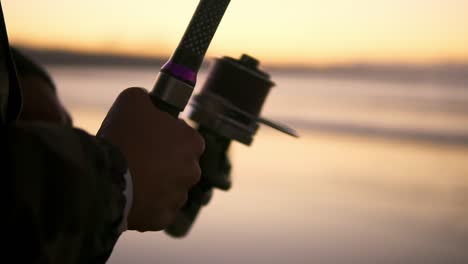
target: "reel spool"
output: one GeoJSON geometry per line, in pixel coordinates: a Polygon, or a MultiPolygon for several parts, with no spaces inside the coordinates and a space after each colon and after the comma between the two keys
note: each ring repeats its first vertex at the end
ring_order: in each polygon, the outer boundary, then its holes
{"type": "Polygon", "coordinates": [[[292,129],[280,124],[260,117],[260,114],[266,99],[271,89],[275,85],[271,80],[269,75],[259,69],[259,61],[247,55],[244,55],[238,60],[228,57],[224,57],[216,60],[210,71],[206,82],[199,95],[195,96],[192,103],[192,111],[189,116],[192,120],[196,122],[201,126],[205,127],[217,132],[221,136],[235,140],[246,145],[251,144],[260,124],[264,124],[292,136],[297,137],[297,133],[292,129]]]}

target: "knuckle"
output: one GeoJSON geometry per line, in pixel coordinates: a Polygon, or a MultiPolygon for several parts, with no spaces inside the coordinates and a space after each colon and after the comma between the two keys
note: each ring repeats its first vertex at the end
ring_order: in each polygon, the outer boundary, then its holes
{"type": "Polygon", "coordinates": [[[188,194],[189,193],[185,192],[181,194],[178,199],[177,205],[177,209],[179,209],[183,207],[186,203],[188,200],[188,194]]]}
{"type": "Polygon", "coordinates": [[[174,221],[176,214],[177,213],[173,210],[167,210],[166,212],[162,213],[157,224],[158,226],[161,230],[166,228],[167,227],[174,221]]]}
{"type": "Polygon", "coordinates": [[[184,141],[188,147],[190,151],[190,153],[195,155],[198,157],[202,155],[205,149],[205,141],[203,137],[193,128],[183,121],[181,123],[183,127],[183,131],[182,135],[184,139],[184,141]]]}
{"type": "Polygon", "coordinates": [[[200,181],[202,173],[200,166],[198,162],[195,162],[195,163],[192,170],[192,174],[191,180],[192,178],[192,184],[194,185],[200,181]]]}
{"type": "Polygon", "coordinates": [[[119,96],[118,97],[119,100],[127,100],[131,99],[140,98],[147,95],[147,91],[145,89],[137,87],[130,87],[132,88],[128,88],[121,92],[119,96]]]}
{"type": "Polygon", "coordinates": [[[196,131],[192,129],[190,135],[189,140],[190,138],[190,145],[195,155],[200,156],[201,156],[205,149],[205,141],[203,137],[196,131]]]}
{"type": "Polygon", "coordinates": [[[199,156],[201,156],[205,150],[205,146],[206,147],[204,138],[197,132],[195,134],[195,142],[194,142],[196,147],[196,151],[199,156]]]}

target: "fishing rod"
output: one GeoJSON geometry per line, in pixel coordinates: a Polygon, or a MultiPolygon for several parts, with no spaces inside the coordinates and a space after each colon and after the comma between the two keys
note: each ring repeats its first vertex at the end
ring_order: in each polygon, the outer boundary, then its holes
{"type": "MultiPolygon", "coordinates": [[[[207,79],[199,94],[192,99],[192,110],[188,117],[198,124],[197,130],[205,141],[205,151],[200,159],[200,166],[202,173],[199,183],[190,190],[187,202],[178,213],[173,223],[166,228],[165,232],[174,237],[184,237],[189,231],[202,207],[208,204],[212,197],[214,189],[228,191],[231,186],[230,174],[231,170],[231,164],[228,154],[229,147],[233,140],[246,145],[252,144],[253,137],[262,123],[289,135],[297,137],[297,132],[281,124],[260,117],[261,110],[270,90],[275,85],[269,75],[259,69],[260,62],[254,58],[244,54],[239,60],[228,57],[216,59],[208,73],[207,79]]],[[[197,75],[211,41],[231,0],[201,0],[191,21],[180,43],[173,55],[160,71],[153,89],[150,93],[153,101],[157,107],[177,118],[188,104],[197,80],[197,75]]]]}
{"type": "MultiPolygon", "coordinates": [[[[197,81],[197,75],[203,61],[206,53],[229,4],[231,0],[200,0],[197,8],[177,48],[170,59],[162,68],[150,93],[153,101],[156,106],[176,118],[184,110],[188,103],[192,94],[197,81]]],[[[177,237],[185,235],[188,231],[194,220],[194,211],[199,211],[191,206],[194,194],[189,195],[187,204],[183,207],[173,223],[166,231],[170,235],[177,237]]]]}

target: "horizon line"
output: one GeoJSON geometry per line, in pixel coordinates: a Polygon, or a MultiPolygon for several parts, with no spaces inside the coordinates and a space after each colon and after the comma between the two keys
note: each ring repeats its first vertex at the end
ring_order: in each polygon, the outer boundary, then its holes
{"type": "MultiPolygon", "coordinates": [[[[323,63],[309,63],[287,62],[277,63],[279,62],[270,62],[264,63],[264,67],[276,69],[289,69],[304,70],[309,69],[314,70],[340,68],[365,67],[411,67],[422,68],[446,66],[468,66],[468,59],[454,60],[442,60],[434,62],[381,62],[362,59],[364,60],[358,60],[345,62],[323,63]]],[[[171,55],[153,55],[114,51],[84,50],[63,47],[43,46],[38,46],[21,43],[14,43],[11,45],[21,50],[38,54],[39,53],[45,54],[48,53],[52,54],[75,55],[79,55],[93,57],[103,57],[119,59],[141,60],[142,62],[148,60],[154,60],[158,62],[168,60],[171,55]]],[[[213,56],[207,56],[205,60],[209,60],[215,57],[213,56]]],[[[239,56],[243,54],[238,54],[239,56]]],[[[232,57],[237,57],[233,55],[232,57]]]]}

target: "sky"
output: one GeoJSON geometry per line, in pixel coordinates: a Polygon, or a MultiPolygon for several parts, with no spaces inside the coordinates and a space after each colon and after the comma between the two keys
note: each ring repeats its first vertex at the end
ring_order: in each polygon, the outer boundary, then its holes
{"type": "MultiPolygon", "coordinates": [[[[209,50],[209,56],[227,55],[237,57],[242,53],[247,53],[273,64],[302,65],[320,65],[350,63],[439,63],[468,61],[468,0],[287,0],[232,0],[209,50]]],[[[40,0],[2,0],[11,43],[37,47],[67,49],[94,52],[110,52],[136,55],[169,56],[177,45],[199,1],[194,0],[40,0]]]]}

